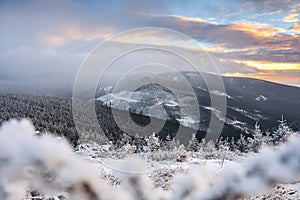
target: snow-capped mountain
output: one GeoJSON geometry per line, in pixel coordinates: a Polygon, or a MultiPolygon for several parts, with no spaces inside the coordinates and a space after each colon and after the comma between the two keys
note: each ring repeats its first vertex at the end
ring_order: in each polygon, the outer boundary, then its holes
{"type": "MultiPolygon", "coordinates": [[[[296,87],[279,84],[266,81],[248,78],[226,77],[222,77],[226,91],[209,90],[204,80],[213,81],[216,75],[208,74],[205,73],[201,74],[194,72],[182,72],[182,74],[191,85],[197,97],[200,112],[200,116],[196,115],[194,103],[187,92],[181,91],[182,96],[178,97],[170,90],[159,84],[152,84],[141,86],[138,90],[131,92],[125,90],[114,92],[110,85],[109,92],[95,99],[105,106],[120,110],[126,110],[139,115],[155,117],[159,119],[172,121],[176,126],[179,124],[200,131],[202,135],[206,130],[209,124],[211,114],[215,115],[218,120],[225,122],[222,134],[229,137],[241,135],[239,133],[249,134],[257,120],[261,124],[264,130],[272,129],[277,123],[277,121],[283,114],[288,121],[292,123],[300,119],[300,111],[294,109],[300,107],[300,88],[296,87]],[[227,101],[227,113],[225,117],[218,109],[211,106],[211,99],[212,95],[225,97],[227,101]],[[166,112],[160,112],[163,108],[166,112]],[[177,102],[180,97],[181,103],[177,102]]],[[[178,74],[167,73],[169,74],[161,74],[162,77],[170,81],[172,85],[180,84],[178,74]]]]}

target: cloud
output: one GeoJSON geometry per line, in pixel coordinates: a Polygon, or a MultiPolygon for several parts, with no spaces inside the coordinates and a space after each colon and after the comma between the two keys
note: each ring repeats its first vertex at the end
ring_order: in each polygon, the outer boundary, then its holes
{"type": "Polygon", "coordinates": [[[299,14],[297,13],[291,13],[287,15],[286,15],[283,20],[283,22],[298,22],[298,18],[299,14]]]}
{"type": "Polygon", "coordinates": [[[291,27],[290,31],[291,30],[295,32],[300,32],[300,24],[295,24],[291,27]]]}
{"type": "Polygon", "coordinates": [[[286,63],[274,62],[256,61],[238,61],[239,63],[243,63],[249,66],[255,67],[256,68],[260,70],[300,70],[300,63],[286,63]]]}
{"type": "MultiPolygon", "coordinates": [[[[240,0],[234,0],[233,3],[243,11],[235,16],[236,20],[224,23],[220,17],[215,13],[214,6],[210,6],[208,11],[215,19],[211,20],[194,14],[198,7],[192,7],[194,12],[186,12],[186,15],[179,15],[171,9],[173,4],[166,1],[155,0],[144,3],[138,1],[102,2],[88,2],[67,0],[61,1],[44,1],[28,0],[26,1],[1,1],[0,10],[0,69],[2,78],[32,83],[39,80],[39,85],[51,86],[54,88],[64,84],[71,87],[76,71],[85,55],[100,42],[112,35],[132,28],[149,27],[160,27],[173,29],[190,36],[202,44],[204,49],[215,56],[222,73],[237,73],[251,76],[266,71],[250,66],[246,63],[237,63],[233,60],[260,62],[283,63],[300,63],[300,29],[299,24],[294,24],[289,30],[271,25],[267,21],[261,22],[251,22],[244,20],[244,13],[251,9],[250,14],[256,13],[261,14],[284,13],[287,21],[294,21],[300,7],[300,2],[289,0],[254,0],[250,1],[240,0]]],[[[144,32],[131,37],[138,42],[157,41],[158,45],[165,44],[172,45],[186,45],[184,41],[178,41],[171,35],[163,35],[158,32],[144,32]]],[[[229,9],[226,2],[220,2],[216,9],[229,9]]],[[[128,41],[128,37],[116,42],[124,44],[128,41]]],[[[202,12],[204,8],[200,7],[198,12],[202,12]]],[[[179,4],[185,6],[184,2],[179,4]]],[[[131,62],[127,60],[129,66],[131,62]]]]}
{"type": "Polygon", "coordinates": [[[277,82],[290,85],[297,86],[299,87],[300,83],[299,77],[300,75],[300,70],[292,70],[288,71],[284,70],[278,70],[274,71],[268,71],[268,73],[263,73],[255,74],[248,77],[254,78],[266,80],[274,82],[277,82]]]}
{"type": "Polygon", "coordinates": [[[31,87],[35,89],[45,89],[49,91],[53,91],[57,94],[70,94],[73,84],[74,79],[77,71],[85,55],[81,54],[72,54],[62,51],[55,51],[43,49],[39,49],[26,47],[21,47],[17,49],[8,53],[4,53],[0,54],[0,67],[1,75],[2,79],[7,80],[12,80],[19,83],[22,83],[22,85],[31,87]]]}
{"type": "Polygon", "coordinates": [[[245,23],[234,23],[230,25],[228,25],[228,29],[230,30],[237,31],[242,31],[250,34],[254,36],[252,37],[261,38],[259,37],[265,38],[269,38],[275,35],[281,31],[285,31],[283,29],[270,26],[271,25],[260,23],[247,23],[243,22],[245,23]]]}
{"type": "Polygon", "coordinates": [[[270,25],[262,23],[238,22],[226,25],[208,22],[202,19],[198,19],[178,16],[162,16],[149,18],[148,23],[157,26],[167,27],[184,33],[194,38],[199,41],[205,42],[219,47],[219,49],[224,49],[228,55],[235,56],[242,56],[243,58],[263,60],[264,61],[293,62],[300,62],[299,56],[300,52],[300,35],[287,33],[287,29],[274,27],[270,25]]]}
{"type": "Polygon", "coordinates": [[[236,0],[236,1],[241,3],[241,8],[245,9],[249,9],[253,8],[260,11],[266,11],[277,12],[275,11],[283,12],[287,11],[296,4],[297,4],[297,0],[262,0],[264,1],[258,0],[236,0]]]}

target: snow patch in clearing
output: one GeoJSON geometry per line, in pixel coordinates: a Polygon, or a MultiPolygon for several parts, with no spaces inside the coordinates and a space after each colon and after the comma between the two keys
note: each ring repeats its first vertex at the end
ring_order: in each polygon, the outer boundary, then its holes
{"type": "Polygon", "coordinates": [[[199,121],[195,120],[192,118],[188,116],[184,116],[182,119],[178,119],[178,120],[181,124],[181,125],[185,126],[189,126],[194,125],[199,123],[199,121]]]}
{"type": "Polygon", "coordinates": [[[210,93],[218,96],[224,96],[229,99],[233,99],[234,98],[229,95],[223,92],[218,91],[214,90],[212,91],[210,91],[210,93]]]}
{"type": "Polygon", "coordinates": [[[225,116],[222,115],[224,114],[220,113],[222,112],[212,107],[205,106],[202,108],[204,108],[211,111],[220,121],[224,121],[225,123],[225,116]]]}
{"type": "Polygon", "coordinates": [[[254,99],[259,102],[263,102],[267,100],[268,100],[268,98],[262,95],[260,95],[254,99]]]}

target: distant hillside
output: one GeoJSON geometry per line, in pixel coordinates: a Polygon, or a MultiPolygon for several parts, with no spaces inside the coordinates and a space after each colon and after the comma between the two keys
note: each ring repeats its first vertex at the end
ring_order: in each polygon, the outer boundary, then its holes
{"type": "MultiPolygon", "coordinates": [[[[202,138],[205,134],[209,123],[211,114],[218,115],[218,111],[211,107],[211,95],[221,95],[227,98],[227,114],[225,120],[225,124],[222,133],[222,137],[239,137],[240,134],[249,135],[252,131],[257,120],[264,131],[272,129],[277,126],[278,122],[282,114],[294,130],[299,130],[300,110],[300,88],[278,84],[260,80],[247,78],[226,77],[222,77],[225,85],[225,93],[218,91],[209,92],[202,76],[213,80],[215,75],[194,73],[190,72],[183,72],[183,74],[190,83],[198,98],[200,113],[199,117],[193,115],[193,109],[195,105],[191,105],[190,100],[187,95],[184,99],[185,105],[179,105],[171,91],[158,85],[150,86],[143,86],[134,94],[123,91],[112,95],[111,93],[113,86],[109,85],[101,88],[102,92],[100,97],[96,98],[96,110],[99,124],[102,126],[103,132],[110,140],[114,140],[124,133],[115,122],[113,117],[112,110],[126,121],[129,116],[123,114],[129,111],[131,112],[131,117],[139,126],[146,126],[149,122],[149,116],[153,114],[153,120],[166,121],[164,128],[160,133],[163,136],[169,135],[174,136],[180,124],[187,130],[198,132],[198,138],[202,138]],[[162,105],[167,112],[168,116],[161,117],[159,112],[149,113],[149,107],[158,105],[162,105]],[[179,106],[185,106],[190,109],[191,113],[182,113],[179,106]],[[109,103],[113,97],[116,104],[109,103]],[[129,100],[131,104],[123,104],[129,100]],[[122,105],[130,105],[128,108],[122,105]]],[[[47,96],[35,90],[31,90],[18,84],[1,80],[0,95],[0,123],[11,118],[30,118],[39,131],[47,131],[61,135],[67,136],[74,145],[77,143],[78,135],[74,125],[72,113],[72,102],[71,98],[54,97],[47,96]]],[[[88,118],[80,119],[80,123],[85,125],[84,130],[88,133],[99,134],[89,122],[88,118]]],[[[176,81],[176,74],[164,74],[161,76],[171,81],[176,81]]],[[[128,133],[132,134],[132,127],[128,127],[128,133]]],[[[221,120],[220,116],[216,116],[221,120]]]]}
{"type": "MultiPolygon", "coordinates": [[[[289,122],[293,124],[300,119],[300,103],[300,88],[298,87],[284,85],[256,79],[231,77],[222,77],[226,91],[209,91],[204,80],[212,82],[218,76],[205,73],[201,74],[194,72],[182,72],[182,74],[190,83],[197,96],[200,110],[200,116],[192,116],[194,106],[191,102],[186,91],[182,91],[182,100],[185,105],[179,105],[171,91],[167,92],[163,87],[155,86],[141,87],[138,91],[132,92],[121,91],[117,93],[111,93],[113,86],[109,86],[106,88],[101,88],[103,92],[97,99],[105,105],[117,109],[129,110],[135,113],[165,119],[167,119],[158,113],[149,113],[150,109],[163,105],[169,115],[169,119],[176,119],[175,125],[180,122],[190,127],[200,131],[201,136],[207,130],[210,120],[211,114],[217,115],[218,119],[222,120],[218,114],[218,110],[211,107],[211,96],[224,96],[227,100],[227,111],[224,128],[221,134],[226,137],[237,137],[241,134],[249,135],[256,122],[260,123],[263,130],[269,130],[274,128],[277,124],[278,119],[283,115],[289,122]],[[190,113],[180,113],[180,107],[184,106],[190,109],[190,113]]],[[[180,86],[180,82],[178,82],[178,74],[169,73],[161,74],[161,78],[163,78],[171,84],[180,86]]],[[[150,78],[148,77],[133,77],[132,81],[137,81],[142,78],[150,78]]],[[[298,128],[294,124],[293,128],[298,128]]]]}

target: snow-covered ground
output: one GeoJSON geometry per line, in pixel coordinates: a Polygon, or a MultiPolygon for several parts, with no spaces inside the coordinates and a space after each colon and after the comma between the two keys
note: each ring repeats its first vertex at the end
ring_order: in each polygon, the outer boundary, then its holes
{"type": "MultiPolygon", "coordinates": [[[[193,153],[189,153],[187,159],[182,162],[180,161],[161,161],[149,160],[145,154],[135,154],[133,153],[127,154],[122,158],[107,158],[104,153],[109,154],[110,145],[100,146],[102,145],[92,144],[81,144],[75,153],[85,160],[87,160],[93,164],[98,170],[99,174],[105,174],[105,177],[112,177],[106,181],[113,184],[122,184],[124,174],[131,173],[143,174],[151,178],[153,185],[162,189],[166,190],[167,193],[171,193],[173,181],[176,180],[182,176],[188,176],[189,173],[198,170],[205,174],[204,176],[212,180],[220,176],[224,173],[228,173],[228,169],[238,173],[244,172],[242,171],[244,166],[243,161],[248,158],[244,155],[239,155],[234,159],[230,160],[226,159],[207,159],[199,157],[193,153]],[[138,159],[140,164],[144,166],[139,170],[123,167],[132,159],[138,159]]],[[[300,183],[296,182],[294,183],[282,184],[278,184],[270,189],[259,194],[247,197],[246,199],[300,199],[300,183]]],[[[251,187],[251,181],[248,186],[251,187]]]]}
{"type": "MultiPolygon", "coordinates": [[[[202,150],[196,151],[189,151],[181,146],[173,146],[171,150],[163,146],[156,148],[156,140],[154,136],[147,139],[146,150],[136,154],[135,146],[127,145],[118,148],[112,144],[100,145],[92,142],[79,144],[74,151],[64,139],[46,135],[36,136],[34,128],[30,122],[24,121],[11,121],[0,128],[0,199],[7,200],[39,199],[43,200],[58,199],[86,200],[115,199],[133,200],[138,199],[184,200],[197,199],[300,199],[300,191],[299,177],[300,171],[300,138],[298,134],[291,135],[289,141],[278,146],[264,148],[258,153],[243,153],[231,151],[223,146],[217,150],[213,148],[212,143],[208,142],[204,145],[202,150]],[[32,191],[38,191],[32,196],[32,191]]],[[[256,125],[256,131],[260,127],[256,125]]]]}
{"type": "Polygon", "coordinates": [[[113,152],[109,153],[110,145],[106,145],[88,144],[87,143],[79,145],[75,152],[82,158],[94,164],[100,172],[105,171],[113,174],[111,175],[116,175],[123,171],[122,164],[127,162],[127,159],[138,157],[142,160],[146,170],[144,171],[140,171],[139,173],[151,174],[152,172],[161,168],[171,168],[169,169],[181,168],[187,170],[196,166],[205,166],[212,170],[212,172],[217,174],[221,172],[224,167],[230,167],[235,170],[236,170],[240,167],[239,163],[239,159],[235,160],[209,159],[200,158],[196,156],[191,153],[188,157],[184,162],[168,161],[159,161],[147,159],[147,154],[140,154],[130,153],[121,158],[114,157],[113,152]],[[111,154],[108,158],[108,154],[111,154]]]}

